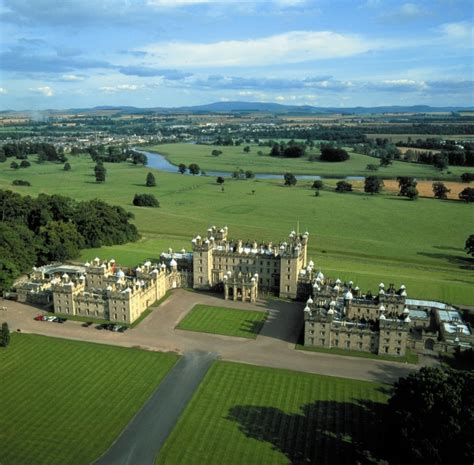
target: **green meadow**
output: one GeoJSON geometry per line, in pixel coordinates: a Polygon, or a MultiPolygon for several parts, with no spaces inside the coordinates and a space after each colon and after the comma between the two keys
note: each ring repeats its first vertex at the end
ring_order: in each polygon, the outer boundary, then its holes
{"type": "MultiPolygon", "coordinates": [[[[327,177],[365,176],[374,174],[366,168],[368,164],[380,164],[378,159],[349,151],[351,159],[342,163],[334,163],[317,161],[309,161],[306,157],[298,159],[275,158],[268,155],[270,147],[260,147],[255,144],[243,144],[239,146],[218,146],[183,143],[154,145],[146,149],[164,155],[170,162],[176,165],[183,163],[187,166],[192,163],[197,163],[203,170],[226,171],[232,172],[237,169],[250,170],[256,173],[283,174],[288,171],[296,174],[317,175],[327,177]],[[210,153],[216,149],[223,152],[219,157],[214,156],[210,153]],[[245,153],[243,149],[247,145],[251,148],[250,154],[245,153]],[[260,150],[265,155],[257,155],[260,150]]],[[[395,178],[399,176],[413,176],[419,178],[431,179],[433,178],[458,180],[462,173],[468,171],[474,171],[473,167],[449,167],[449,173],[441,173],[432,166],[396,161],[388,168],[380,168],[375,174],[387,178],[395,178]]],[[[319,155],[319,149],[308,152],[308,155],[319,155]]]]}
{"type": "Polygon", "coordinates": [[[309,256],[326,275],[345,280],[353,280],[362,290],[375,289],[379,282],[405,284],[410,297],[438,299],[456,304],[474,305],[472,262],[463,249],[467,237],[474,232],[474,205],[455,201],[443,201],[421,198],[413,202],[390,194],[369,196],[359,192],[340,194],[328,188],[315,197],[308,181],[299,181],[295,187],[285,187],[280,180],[264,180],[238,181],[226,179],[222,190],[213,177],[191,176],[154,171],[157,187],[147,188],[144,184],[148,167],[106,163],[107,179],[104,184],[96,184],[93,172],[94,163],[86,156],[70,157],[72,171],[64,172],[61,165],[47,163],[40,165],[33,162],[30,168],[13,170],[3,163],[0,175],[0,187],[35,196],[40,193],[60,194],[79,199],[100,198],[112,204],[120,205],[135,215],[135,222],[142,236],[139,242],[82,251],[82,261],[96,257],[115,258],[119,263],[132,266],[145,259],[158,259],[162,251],[186,249],[190,250],[192,236],[204,233],[211,224],[228,226],[230,236],[235,238],[280,241],[285,240],[289,232],[300,224],[300,229],[310,231],[309,256]],[[159,199],[161,206],[155,209],[135,207],[131,203],[135,193],[152,193],[159,199]],[[11,186],[13,179],[23,179],[31,182],[31,187],[11,186]]]}
{"type": "Polygon", "coordinates": [[[176,327],[179,329],[240,337],[255,339],[263,325],[267,316],[267,312],[263,312],[202,305],[195,305],[191,311],[186,316],[176,327]]]}
{"type": "Polygon", "coordinates": [[[1,463],[12,465],[88,465],[104,452],[112,443],[146,401],[178,359],[177,354],[168,354],[24,334],[13,334],[8,349],[0,348],[0,425],[1,463]]]}
{"type": "Polygon", "coordinates": [[[382,408],[387,398],[385,386],[379,384],[227,362],[216,362],[206,376],[158,455],[155,465],[222,465],[261,465],[312,464],[329,465],[356,464],[361,449],[377,446],[383,438],[377,420],[377,411],[382,408]]]}

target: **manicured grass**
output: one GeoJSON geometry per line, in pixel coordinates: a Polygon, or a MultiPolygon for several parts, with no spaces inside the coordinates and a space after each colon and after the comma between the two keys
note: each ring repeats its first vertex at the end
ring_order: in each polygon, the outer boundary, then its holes
{"type": "Polygon", "coordinates": [[[379,384],[227,362],[216,362],[204,379],[164,446],[156,460],[156,465],[219,465],[223,464],[230,465],[322,464],[335,465],[356,463],[355,442],[375,446],[382,439],[375,412],[382,407],[387,398],[385,387],[379,384]]]}
{"type": "MultiPolygon", "coordinates": [[[[251,170],[255,173],[262,173],[283,174],[287,172],[298,174],[316,175],[330,177],[361,176],[373,175],[374,173],[366,169],[368,164],[380,164],[378,159],[361,154],[355,153],[348,149],[351,157],[348,161],[341,163],[334,163],[308,160],[307,156],[298,159],[278,158],[269,156],[270,148],[251,144],[246,144],[228,147],[182,143],[175,143],[152,146],[144,149],[157,152],[163,155],[174,165],[196,163],[205,171],[218,170],[232,172],[237,169],[251,170]],[[223,152],[220,156],[216,157],[210,154],[215,148],[223,152]],[[243,150],[246,145],[251,146],[251,151],[247,155],[243,150]],[[257,155],[260,150],[265,155],[257,155]]],[[[461,173],[474,170],[469,167],[448,167],[451,174],[441,173],[434,166],[396,161],[388,168],[381,168],[374,174],[388,178],[395,178],[399,176],[413,176],[420,178],[459,179],[461,173]]],[[[307,152],[307,155],[319,155],[319,148],[307,152]]]]}
{"type": "Polygon", "coordinates": [[[228,226],[231,239],[281,241],[300,221],[300,229],[310,231],[308,255],[326,275],[345,280],[353,280],[362,290],[375,289],[380,282],[406,285],[409,297],[440,300],[454,304],[474,305],[472,261],[464,250],[465,241],[474,229],[474,205],[460,202],[425,199],[410,201],[389,193],[371,196],[362,193],[340,194],[325,189],[316,198],[308,181],[299,181],[295,187],[284,187],[282,181],[224,181],[224,193],[213,178],[186,176],[154,171],[158,186],[151,188],[144,187],[148,167],[106,163],[107,179],[103,184],[95,184],[93,172],[94,163],[85,156],[71,157],[72,171],[64,172],[61,165],[46,163],[21,170],[21,178],[32,182],[32,187],[12,187],[11,181],[19,177],[18,172],[7,167],[0,172],[0,187],[35,196],[41,193],[68,195],[78,200],[100,198],[112,204],[120,205],[133,214],[142,237],[138,242],[83,251],[80,260],[84,262],[97,256],[116,259],[119,264],[134,266],[144,259],[159,259],[160,253],[171,247],[175,250],[190,249],[193,235],[204,233],[211,224],[228,226]],[[132,206],[134,193],[153,193],[160,200],[161,208],[152,210],[132,206]]]}
{"type": "Polygon", "coordinates": [[[6,349],[0,348],[0,423],[1,463],[12,465],[83,465],[88,465],[106,450],[148,398],[179,357],[174,354],[165,354],[33,335],[13,334],[10,346],[6,349]]]}
{"type": "Polygon", "coordinates": [[[177,329],[189,330],[194,331],[255,339],[264,323],[268,313],[264,312],[245,310],[203,305],[200,304],[195,306],[177,326],[177,329]]]}
{"type": "Polygon", "coordinates": [[[360,358],[380,359],[381,360],[393,361],[403,363],[418,364],[418,355],[406,348],[406,355],[398,357],[399,356],[382,355],[384,354],[379,355],[367,352],[339,349],[341,348],[332,348],[312,347],[308,347],[301,344],[297,344],[295,348],[298,350],[302,350],[338,355],[360,358]]]}

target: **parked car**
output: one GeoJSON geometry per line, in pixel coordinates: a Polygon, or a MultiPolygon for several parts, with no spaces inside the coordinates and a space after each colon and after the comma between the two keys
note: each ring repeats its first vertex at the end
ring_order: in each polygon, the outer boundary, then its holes
{"type": "Polygon", "coordinates": [[[43,319],[43,315],[38,315],[34,317],[34,320],[38,321],[42,321],[43,319]]]}
{"type": "Polygon", "coordinates": [[[128,328],[127,326],[121,326],[119,330],[118,331],[122,333],[126,331],[128,328]]]}
{"type": "Polygon", "coordinates": [[[54,320],[58,323],[61,323],[62,324],[66,322],[67,320],[67,318],[59,317],[58,316],[56,320],[54,320]]]}
{"type": "Polygon", "coordinates": [[[81,325],[84,327],[88,327],[94,324],[92,323],[94,322],[88,321],[90,322],[86,322],[81,325]]]}
{"type": "Polygon", "coordinates": [[[119,325],[113,325],[112,330],[114,332],[118,332],[120,330],[121,326],[119,325]]]}
{"type": "Polygon", "coordinates": [[[42,321],[48,321],[48,317],[49,318],[47,315],[43,315],[42,317],[42,321]]]}
{"type": "Polygon", "coordinates": [[[105,323],[101,324],[100,324],[96,326],[96,329],[100,330],[107,329],[108,329],[108,327],[109,325],[105,323]]]}

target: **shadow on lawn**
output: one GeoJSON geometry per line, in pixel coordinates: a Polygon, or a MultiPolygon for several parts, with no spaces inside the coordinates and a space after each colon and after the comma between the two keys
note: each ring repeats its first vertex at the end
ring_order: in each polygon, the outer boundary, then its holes
{"type": "Polygon", "coordinates": [[[236,406],[230,409],[227,419],[238,423],[240,431],[250,438],[270,443],[274,449],[284,454],[292,465],[326,464],[333,465],[345,464],[349,465],[358,464],[364,465],[388,463],[381,459],[383,447],[383,416],[385,405],[368,401],[343,402],[327,401],[316,401],[301,408],[302,414],[288,414],[277,408],[253,406],[236,406]]]}
{"type": "Polygon", "coordinates": [[[258,335],[260,332],[264,324],[264,321],[246,320],[244,320],[241,325],[240,330],[244,332],[250,333],[253,335],[258,335]]]}
{"type": "Polygon", "coordinates": [[[445,260],[454,265],[458,265],[460,269],[470,270],[474,270],[474,260],[469,257],[465,257],[457,255],[442,253],[419,252],[416,254],[432,258],[445,260]]]}

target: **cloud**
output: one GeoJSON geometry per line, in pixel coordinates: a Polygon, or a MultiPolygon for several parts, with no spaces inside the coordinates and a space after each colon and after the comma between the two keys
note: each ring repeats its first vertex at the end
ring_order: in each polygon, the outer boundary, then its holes
{"type": "Polygon", "coordinates": [[[160,69],[151,67],[143,66],[125,66],[118,68],[120,72],[125,75],[128,75],[144,77],[162,77],[168,80],[179,80],[183,79],[192,75],[191,73],[170,69],[160,69]]]}
{"type": "Polygon", "coordinates": [[[394,10],[385,13],[381,15],[381,18],[396,21],[409,21],[416,20],[429,14],[429,12],[415,3],[404,3],[394,10]]]}
{"type": "Polygon", "coordinates": [[[71,82],[85,81],[85,76],[81,75],[71,74],[64,74],[60,77],[62,81],[71,82]]]}
{"type": "Polygon", "coordinates": [[[142,88],[144,86],[141,86],[133,84],[120,84],[122,85],[112,86],[104,86],[100,87],[100,91],[101,90],[108,93],[125,92],[131,92],[136,91],[142,88]]]}
{"type": "Polygon", "coordinates": [[[440,32],[444,35],[445,38],[457,40],[464,40],[470,41],[472,46],[472,42],[474,35],[474,28],[472,24],[466,21],[458,22],[446,23],[442,24],[439,28],[440,32]]]}
{"type": "Polygon", "coordinates": [[[256,39],[242,40],[228,40],[211,43],[169,42],[155,43],[143,49],[154,56],[156,60],[168,66],[187,67],[262,66],[289,63],[296,63],[315,60],[345,57],[351,56],[366,52],[377,47],[376,43],[367,41],[358,35],[344,34],[328,31],[294,31],[286,33],[256,39]]]}
{"type": "Polygon", "coordinates": [[[0,87],[0,95],[7,94],[8,92],[6,88],[0,87]]]}
{"type": "Polygon", "coordinates": [[[41,94],[46,97],[50,97],[54,96],[54,90],[49,86],[39,86],[41,87],[32,88],[28,89],[32,92],[41,94]]]}

